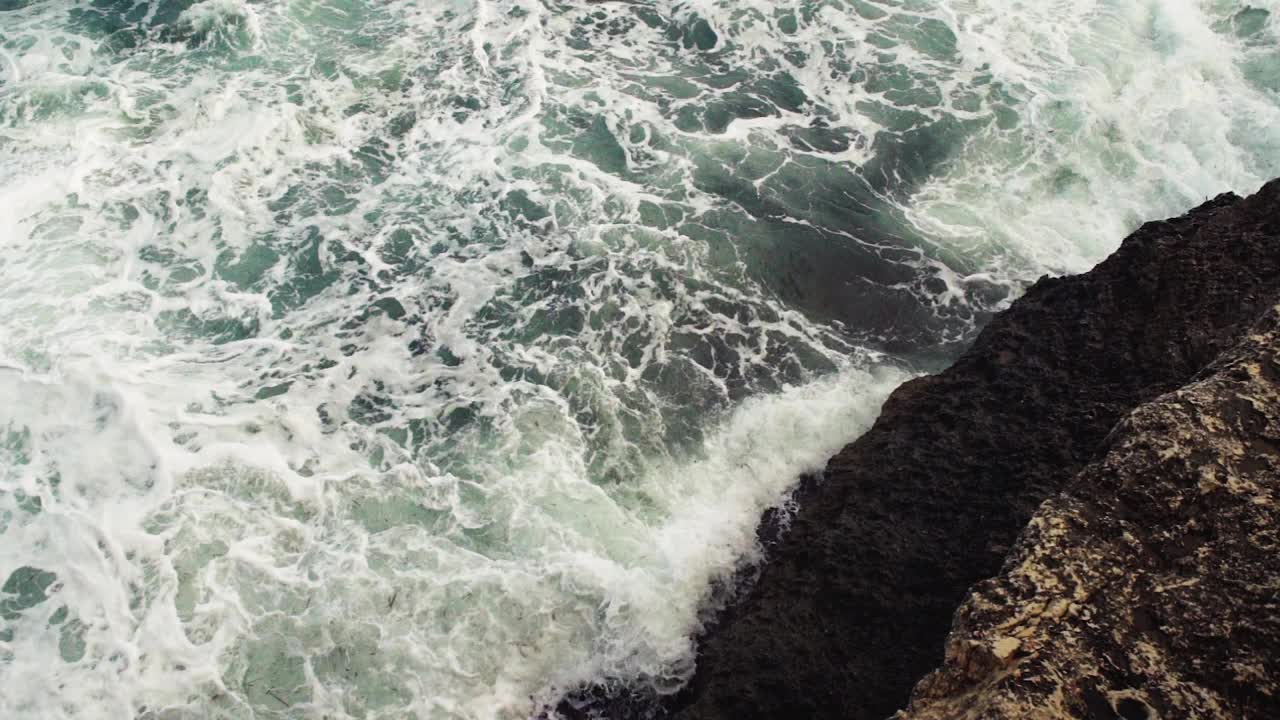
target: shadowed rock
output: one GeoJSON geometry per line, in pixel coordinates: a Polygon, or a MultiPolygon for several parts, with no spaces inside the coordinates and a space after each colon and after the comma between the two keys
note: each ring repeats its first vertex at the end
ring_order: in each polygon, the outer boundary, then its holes
{"type": "Polygon", "coordinates": [[[1064,493],[1046,502],[1032,519],[998,577],[980,584],[958,611],[943,667],[920,683],[902,720],[935,720],[1059,718],[1280,718],[1280,310],[1278,306],[1235,348],[1213,363],[1196,382],[1135,409],[1108,438],[1106,455],[1081,473],[1064,493]]]}
{"type": "Polygon", "coordinates": [[[1041,502],[1059,492],[1095,456],[1108,432],[1133,408],[1181,386],[1237,341],[1280,291],[1280,182],[1274,181],[1248,200],[1225,194],[1172,221],[1145,224],[1094,270],[1076,277],[1042,280],[989,324],[969,350],[946,372],[907,383],[891,396],[874,428],[830,460],[824,482],[801,493],[799,515],[764,567],[759,580],[716,631],[703,641],[695,680],[674,705],[681,718],[884,718],[905,705],[914,682],[939,664],[952,616],[970,586],[997,573],[1015,538],[1041,502]]]}
{"type": "MultiPolygon", "coordinates": [[[[1059,494],[1102,451],[1109,432],[1135,408],[1185,385],[1243,337],[1280,294],[1280,181],[1273,181],[1247,200],[1226,193],[1174,220],[1144,224],[1098,267],[1077,277],[1042,279],[984,329],[970,349],[947,371],[906,383],[890,397],[874,427],[831,460],[820,482],[805,484],[798,493],[799,512],[786,536],[772,547],[757,580],[702,638],[695,677],[679,695],[661,700],[597,687],[560,707],[568,716],[717,718],[885,718],[906,705],[913,685],[947,658],[944,669],[921,686],[913,711],[923,718],[965,717],[966,701],[950,697],[998,686],[1034,705],[1048,697],[1011,688],[1002,668],[1033,646],[1043,655],[1052,638],[998,634],[1000,609],[1049,590],[1007,579],[982,587],[948,643],[953,614],[973,585],[996,575],[1015,541],[1042,502],[1059,494]]],[[[1165,686],[1138,693],[1140,674],[1160,669],[1104,655],[1097,666],[1125,667],[1123,678],[1102,673],[1096,681],[1072,680],[1062,713],[1083,717],[1137,717],[1165,701],[1166,717],[1183,717],[1178,708],[1202,707],[1165,686]]],[[[1222,625],[1241,605],[1222,606],[1212,630],[1186,629],[1180,641],[1161,640],[1169,661],[1188,667],[1220,662],[1241,644],[1222,625]]],[[[1190,622],[1197,616],[1150,603],[1142,606],[1096,606],[1096,611],[1121,613],[1109,619],[1093,615],[1094,629],[1129,623],[1141,633],[1176,633],[1169,621],[1190,622]]],[[[1263,708],[1262,692],[1245,693],[1219,675],[1197,675],[1224,708],[1263,708]]],[[[1114,574],[1150,572],[1138,566],[1170,548],[1132,557],[1114,556],[1114,574]]],[[[1249,661],[1235,673],[1275,673],[1272,666],[1249,661]]],[[[992,703],[991,717],[1035,717],[1009,710],[992,703]]],[[[1067,508],[1062,521],[1083,522],[1067,508]]],[[[1088,553],[1073,562],[1102,562],[1088,553]]],[[[1100,480],[1092,490],[1116,491],[1100,480]]],[[[1131,639],[1121,628],[1115,646],[1131,639]]],[[[1064,648],[1064,658],[1087,647],[1064,648]]],[[[1047,679],[1035,687],[1053,693],[1047,679]]]]}

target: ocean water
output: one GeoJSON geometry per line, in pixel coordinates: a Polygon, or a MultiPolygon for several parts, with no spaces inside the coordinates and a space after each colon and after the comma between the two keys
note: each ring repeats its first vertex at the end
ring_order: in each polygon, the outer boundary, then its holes
{"type": "Polygon", "coordinates": [[[797,480],[869,425],[892,387],[955,356],[986,320],[1040,274],[1085,271],[1142,221],[1178,213],[1224,190],[1248,193],[1280,171],[1280,1],[1205,0],[0,0],[0,717],[17,719],[526,718],[579,682],[624,677],[671,691],[690,675],[701,610],[721,600],[735,573],[758,558],[754,527],[797,480]]]}

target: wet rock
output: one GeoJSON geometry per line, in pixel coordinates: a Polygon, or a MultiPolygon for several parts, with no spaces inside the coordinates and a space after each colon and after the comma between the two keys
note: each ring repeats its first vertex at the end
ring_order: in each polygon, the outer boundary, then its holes
{"type": "MultiPolygon", "coordinates": [[[[1280,637],[1274,625],[1275,565],[1262,561],[1276,534],[1266,480],[1271,440],[1245,440],[1249,432],[1272,432],[1271,408],[1260,398],[1270,365],[1232,365],[1240,393],[1213,401],[1195,386],[1150,405],[1188,383],[1242,338],[1280,294],[1280,182],[1272,182],[1248,200],[1225,194],[1176,219],[1144,225],[1092,272],[1069,278],[1044,278],[990,324],[950,370],[907,383],[892,395],[875,427],[832,459],[822,481],[802,488],[792,530],[772,551],[755,584],[703,641],[692,683],[664,708],[682,718],[885,718],[906,705],[913,684],[945,660],[944,668],[921,685],[909,717],[1102,717],[1280,716],[1239,709],[1266,707],[1276,667],[1262,650],[1280,637]],[[1197,402],[1233,434],[1234,457],[1216,445],[1193,449],[1213,428],[1194,429],[1197,402]],[[996,575],[1023,527],[1028,528],[1005,573],[1018,572],[1021,557],[1037,565],[982,586],[966,604],[956,632],[947,639],[954,612],[974,584],[996,575]],[[1125,442],[1148,443],[1144,457],[1168,459],[1123,473],[1115,452],[1125,442]],[[1211,466],[1210,493],[1177,484],[1211,466]],[[998,693],[975,714],[964,714],[982,693],[998,693]],[[1106,447],[1109,453],[1074,485],[1070,483],[1106,447]],[[1027,526],[1042,501],[1057,498],[1027,526]],[[1070,657],[1092,659],[1072,671],[1070,657]],[[1259,563],[1252,571],[1231,557],[1259,563]],[[1107,445],[1103,439],[1127,416],[1107,445]]],[[[1212,379],[1228,371],[1214,364],[1212,379]]]]}

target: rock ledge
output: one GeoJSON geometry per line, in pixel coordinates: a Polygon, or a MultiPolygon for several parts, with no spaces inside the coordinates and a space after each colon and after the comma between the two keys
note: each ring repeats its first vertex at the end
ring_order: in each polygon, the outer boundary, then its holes
{"type": "Polygon", "coordinates": [[[1280,718],[1280,557],[1277,494],[1280,490],[1280,367],[1277,363],[1280,290],[1280,179],[1245,200],[1226,193],[1173,220],[1145,224],[1088,274],[1042,279],[982,331],[970,349],[947,371],[906,383],[891,395],[874,427],[831,459],[821,481],[803,484],[789,532],[771,548],[756,580],[701,639],[697,671],[683,692],[660,700],[610,684],[578,692],[551,714],[618,719],[674,716],[688,720],[808,718],[935,720],[970,718],[1280,718]]]}
{"type": "Polygon", "coordinates": [[[893,393],[874,427],[830,461],[823,481],[800,491],[800,512],[752,587],[702,643],[695,680],[667,706],[680,718],[884,718],[907,705],[914,684],[941,665],[917,690],[906,717],[1280,717],[1272,690],[1280,648],[1276,595],[1274,475],[1273,367],[1259,354],[1272,330],[1249,328],[1280,299],[1280,180],[1247,199],[1224,194],[1174,220],[1145,224],[1100,266],[1080,276],[1042,280],[985,328],[968,352],[944,373],[911,381],[893,393]]]}
{"type": "Polygon", "coordinates": [[[1064,493],[1047,501],[1032,519],[998,577],[980,584],[959,609],[942,667],[919,684],[901,720],[1073,718],[1280,718],[1280,411],[1280,306],[1271,309],[1241,343],[1210,365],[1197,381],[1131,411],[1108,438],[1104,457],[1081,473],[1064,493]]]}

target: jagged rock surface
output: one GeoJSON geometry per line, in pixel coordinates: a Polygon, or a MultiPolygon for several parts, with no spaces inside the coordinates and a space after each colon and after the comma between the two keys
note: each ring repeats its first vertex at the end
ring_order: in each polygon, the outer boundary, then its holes
{"type": "Polygon", "coordinates": [[[1277,306],[1238,347],[1210,366],[1200,380],[1136,409],[1111,433],[1105,457],[1085,470],[1063,494],[1046,502],[1028,526],[1000,576],[979,585],[961,608],[947,646],[945,665],[919,685],[903,720],[1099,718],[1131,720],[1280,717],[1280,310],[1277,306]]]}
{"type": "MultiPolygon", "coordinates": [[[[1249,200],[1225,194],[1172,221],[1145,224],[1099,267],[1078,277],[1043,279],[985,329],[968,352],[946,372],[907,383],[892,395],[874,428],[831,460],[823,482],[804,489],[791,531],[771,553],[756,584],[702,643],[697,673],[688,688],[666,707],[682,718],[884,718],[906,705],[913,684],[940,664],[953,614],[973,584],[996,575],[1017,536],[1043,500],[1055,496],[1093,459],[1114,425],[1134,408],[1184,385],[1242,336],[1280,291],[1280,182],[1273,181],[1249,200]]],[[[1246,623],[1223,640],[1213,631],[1171,626],[1197,619],[1188,606],[1181,614],[1157,602],[1147,615],[1121,614],[1109,620],[1142,625],[1143,642],[1167,655],[1128,648],[1113,662],[1135,677],[1177,657],[1189,667],[1231,661],[1240,677],[1275,671],[1256,656],[1234,654],[1254,627],[1246,623]]],[[[968,652],[963,628],[952,640],[947,668],[922,686],[913,713],[942,718],[963,705],[947,706],[948,694],[1009,682],[985,654],[968,652]]],[[[1063,713],[1101,712],[1100,696],[1111,706],[1126,684],[1104,674],[1084,706],[1063,697],[1063,713]]],[[[1004,622],[979,612],[966,620],[974,641],[999,656],[1011,643],[994,646],[987,623],[1004,622]]],[[[1261,602],[1266,579],[1242,572],[1234,577],[1243,602],[1261,602]]],[[[1170,708],[1201,707],[1171,690],[1152,691],[1149,701],[1170,708]]],[[[1207,512],[1234,494],[1225,488],[1196,500],[1207,512]]],[[[1209,537],[1159,561],[1172,564],[1209,546],[1209,537]]],[[[1273,540],[1237,535],[1223,543],[1259,543],[1253,553],[1273,540]]],[[[1168,599],[1196,603],[1194,585],[1168,599]]],[[[1260,707],[1257,693],[1235,702],[1231,707],[1260,707]]],[[[1028,590],[1010,585],[1007,601],[1018,602],[1028,590]]],[[[1174,550],[1155,545],[1139,564],[1174,550]]],[[[1052,638],[1035,636],[1026,647],[1043,648],[1052,638]]],[[[1132,495],[1139,509],[1161,500],[1132,495]]],[[[1228,530],[1204,519],[1205,532],[1228,530]]],[[[1034,697],[1000,684],[1013,697],[1034,697]]],[[[1217,693],[1241,692],[1219,683],[1217,693]]],[[[1104,571],[1124,575],[1124,564],[1104,571]]],[[[1133,547],[1147,547],[1140,532],[1133,547]]],[[[1120,611],[1097,604],[1096,612],[1120,611]]],[[[1093,615],[1100,628],[1109,619],[1093,615]]]]}

